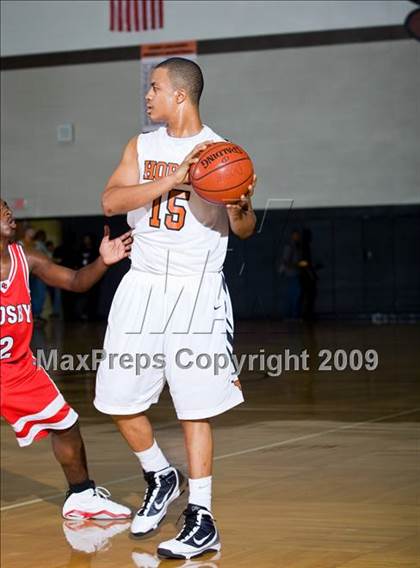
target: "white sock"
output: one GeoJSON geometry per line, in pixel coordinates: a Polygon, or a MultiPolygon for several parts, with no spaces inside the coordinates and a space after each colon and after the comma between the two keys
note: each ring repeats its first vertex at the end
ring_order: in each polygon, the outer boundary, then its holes
{"type": "Polygon", "coordinates": [[[133,452],[139,460],[142,467],[145,472],[156,472],[166,468],[170,465],[157,443],[154,439],[153,445],[146,450],[138,452],[133,452]]]}
{"type": "Polygon", "coordinates": [[[210,511],[211,509],[211,499],[212,479],[212,475],[207,477],[196,479],[189,479],[189,503],[205,507],[210,511]]]}

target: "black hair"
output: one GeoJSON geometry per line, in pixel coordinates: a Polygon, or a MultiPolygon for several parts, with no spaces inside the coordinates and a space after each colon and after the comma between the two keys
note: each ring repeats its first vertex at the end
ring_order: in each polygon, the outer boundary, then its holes
{"type": "Polygon", "coordinates": [[[175,87],[180,87],[185,88],[192,102],[198,106],[204,85],[204,81],[202,71],[198,64],[188,59],[177,57],[172,57],[158,64],[155,68],[166,68],[168,71],[169,77],[175,87]]]}
{"type": "Polygon", "coordinates": [[[45,230],[41,229],[37,230],[34,236],[34,240],[41,240],[45,241],[46,239],[46,234],[45,230]]]}

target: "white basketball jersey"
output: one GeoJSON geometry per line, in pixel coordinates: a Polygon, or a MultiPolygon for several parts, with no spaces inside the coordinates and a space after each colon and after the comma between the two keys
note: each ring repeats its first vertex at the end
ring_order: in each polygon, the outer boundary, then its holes
{"type": "MultiPolygon", "coordinates": [[[[132,267],[138,270],[156,274],[189,275],[205,272],[218,272],[222,270],[227,248],[229,225],[225,207],[211,204],[205,201],[196,194],[190,185],[183,185],[162,196],[146,206],[129,212],[126,219],[133,230],[134,240],[131,255],[132,267]]],[[[139,184],[147,183],[172,173],[194,146],[206,140],[219,141],[224,140],[205,125],[200,133],[192,137],[184,138],[171,137],[164,126],[153,132],[139,135],[137,142],[138,163],[140,175],[139,184]]]]}

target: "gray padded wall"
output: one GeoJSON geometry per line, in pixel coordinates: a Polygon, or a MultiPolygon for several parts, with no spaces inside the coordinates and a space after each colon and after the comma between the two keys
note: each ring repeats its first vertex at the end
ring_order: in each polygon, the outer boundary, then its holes
{"type": "MultiPolygon", "coordinates": [[[[204,121],[226,137],[243,145],[253,156],[260,181],[255,200],[255,207],[289,207],[289,199],[294,199],[294,207],[309,207],[420,203],[418,153],[420,73],[418,74],[419,48],[415,41],[401,41],[235,53],[201,56],[199,60],[205,72],[206,86],[202,108],[204,121]]],[[[130,61],[2,72],[2,193],[9,199],[25,197],[29,205],[23,216],[58,216],[100,214],[100,196],[103,186],[118,160],[124,145],[140,128],[139,62],[130,61]],[[75,144],[63,145],[56,142],[56,126],[65,122],[75,123],[75,144]]]]}

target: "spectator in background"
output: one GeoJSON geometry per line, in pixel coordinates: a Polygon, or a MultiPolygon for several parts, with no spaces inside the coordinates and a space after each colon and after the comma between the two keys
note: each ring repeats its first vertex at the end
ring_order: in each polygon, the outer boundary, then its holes
{"type": "MultiPolygon", "coordinates": [[[[61,317],[62,313],[62,304],[61,289],[50,286],[47,286],[47,291],[50,297],[51,305],[52,308],[51,317],[56,318],[61,317]]],[[[56,249],[53,242],[49,240],[45,243],[47,251],[47,254],[51,260],[57,264],[61,264],[55,255],[56,249]]]]}
{"type": "Polygon", "coordinates": [[[21,241],[22,244],[26,250],[30,250],[34,248],[34,243],[35,231],[31,226],[27,226],[24,230],[23,235],[23,237],[21,241]]]}
{"type": "MultiPolygon", "coordinates": [[[[75,309],[77,318],[83,321],[94,320],[97,315],[98,283],[87,292],[83,294],[78,294],[75,305],[75,309]]],[[[98,255],[95,236],[91,233],[87,233],[82,238],[82,242],[76,254],[76,264],[75,268],[79,269],[94,261],[98,255]]]]}
{"type": "Polygon", "coordinates": [[[69,247],[63,244],[61,244],[54,248],[53,255],[54,264],[58,264],[69,268],[73,268],[75,264],[74,256],[75,252],[69,249],[69,247]]]}
{"type": "Polygon", "coordinates": [[[302,259],[302,238],[299,230],[295,229],[291,232],[290,242],[285,245],[278,266],[278,272],[286,278],[287,282],[287,289],[285,317],[291,319],[299,319],[301,316],[301,298],[302,294],[299,263],[302,259]]]}
{"type": "Polygon", "coordinates": [[[280,259],[278,272],[287,278],[287,291],[285,317],[289,319],[294,319],[314,320],[314,309],[316,294],[316,287],[317,277],[315,269],[312,262],[311,245],[311,232],[308,228],[301,231],[294,229],[291,234],[290,241],[283,249],[283,253],[280,259]]]}
{"type": "MultiPolygon", "coordinates": [[[[46,286],[39,279],[32,275],[31,274],[29,280],[32,302],[32,310],[35,324],[39,323],[43,321],[41,317],[43,307],[45,299],[45,290],[41,289],[46,286]]],[[[35,238],[37,234],[33,227],[27,226],[24,230],[21,242],[26,251],[37,249],[35,238]]]]}
{"type": "MultiPolygon", "coordinates": [[[[74,269],[76,265],[76,250],[73,250],[69,244],[60,243],[59,245],[54,248],[52,261],[56,264],[69,268],[74,269]]],[[[76,315],[75,310],[76,310],[77,294],[59,289],[60,297],[60,316],[64,319],[75,319],[76,315]]],[[[69,242],[73,246],[73,242],[70,238],[69,242]]],[[[74,236],[72,236],[73,240],[74,236]]]]}
{"type": "MultiPolygon", "coordinates": [[[[42,317],[47,291],[47,287],[45,283],[35,276],[31,274],[29,278],[32,302],[32,310],[35,324],[45,323],[45,319],[42,317]]],[[[33,237],[33,248],[48,256],[48,251],[46,245],[46,235],[45,231],[41,229],[36,232],[33,237]]],[[[27,233],[28,229],[25,232],[25,238],[27,233]]]]}
{"type": "Polygon", "coordinates": [[[53,241],[49,240],[44,244],[46,244],[47,254],[49,258],[53,258],[54,251],[55,249],[53,241]]]}
{"type": "Polygon", "coordinates": [[[46,233],[42,228],[35,233],[34,238],[34,243],[35,249],[46,255],[48,255],[48,250],[46,245],[47,239],[46,233]]]}
{"type": "Polygon", "coordinates": [[[306,321],[310,321],[314,319],[314,310],[317,288],[317,275],[312,260],[311,246],[312,236],[310,229],[304,229],[302,232],[301,247],[301,258],[298,264],[300,272],[301,300],[301,316],[306,321]]]}
{"type": "Polygon", "coordinates": [[[90,233],[86,233],[82,238],[82,243],[79,250],[78,257],[78,262],[82,268],[83,267],[96,259],[98,255],[97,253],[95,240],[96,240],[94,235],[90,233]]]}

